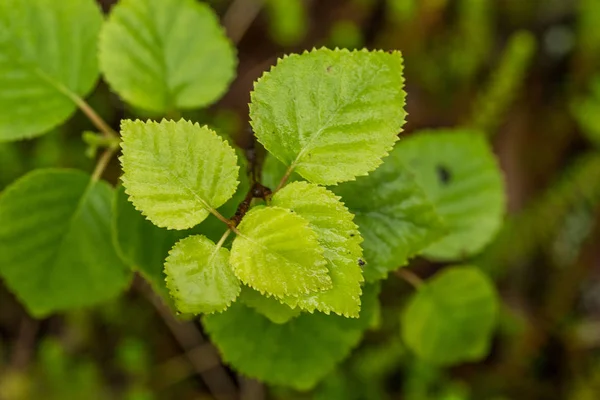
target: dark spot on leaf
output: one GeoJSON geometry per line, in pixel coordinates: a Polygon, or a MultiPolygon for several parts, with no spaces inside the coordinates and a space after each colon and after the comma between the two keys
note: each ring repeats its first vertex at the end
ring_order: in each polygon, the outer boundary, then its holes
{"type": "Polygon", "coordinates": [[[351,235],[350,233],[350,237],[354,237],[356,235],[352,233],[351,235]]]}
{"type": "Polygon", "coordinates": [[[363,266],[365,265],[365,261],[361,259],[358,259],[358,265],[362,267],[363,266]]]}
{"type": "Polygon", "coordinates": [[[451,180],[452,177],[450,171],[445,167],[439,164],[436,168],[437,173],[439,179],[442,184],[448,184],[451,180]]]}
{"type": "Polygon", "coordinates": [[[332,66],[327,66],[326,71],[329,72],[331,71],[332,66]]]}

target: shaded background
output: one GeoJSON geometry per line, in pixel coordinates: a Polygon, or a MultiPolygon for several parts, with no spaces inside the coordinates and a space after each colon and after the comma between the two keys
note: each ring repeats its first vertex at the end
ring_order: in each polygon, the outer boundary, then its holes
{"type": "MultiPolygon", "coordinates": [[[[311,393],[302,395],[279,388],[268,388],[237,375],[221,364],[213,347],[203,339],[199,323],[178,323],[137,278],[127,296],[96,308],[59,315],[40,321],[32,320],[0,281],[0,399],[155,399],[268,398],[456,400],[469,399],[561,399],[590,400],[600,398],[600,257],[598,217],[600,198],[600,2],[596,0],[305,0],[216,0],[211,3],[238,49],[238,76],[220,102],[206,110],[184,113],[184,117],[216,126],[246,148],[252,145],[247,106],[253,82],[283,54],[321,46],[402,50],[405,59],[408,120],[404,135],[428,127],[466,127],[483,130],[492,142],[505,176],[509,208],[506,224],[494,242],[478,257],[479,265],[494,277],[505,301],[491,354],[483,361],[442,370],[420,363],[405,349],[399,339],[398,316],[412,288],[393,275],[383,284],[381,329],[367,333],[364,341],[346,362],[311,393]]],[[[79,112],[70,121],[39,139],[0,146],[0,189],[30,169],[52,166],[92,169],[95,160],[86,157],[81,131],[94,128],[79,112]]],[[[102,82],[88,101],[116,129],[120,119],[144,114],[125,106],[102,82]]],[[[425,279],[441,266],[418,259],[413,262],[413,271],[425,279]]],[[[106,176],[116,183],[120,171],[114,160],[106,176]]],[[[114,1],[100,1],[106,12],[114,1]]]]}

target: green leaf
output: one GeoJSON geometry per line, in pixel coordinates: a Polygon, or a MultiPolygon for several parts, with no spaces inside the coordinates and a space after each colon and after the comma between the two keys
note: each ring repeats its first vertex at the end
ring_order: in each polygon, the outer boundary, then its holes
{"type": "MultiPolygon", "coordinates": [[[[115,240],[115,246],[122,259],[131,267],[141,273],[143,277],[151,283],[155,291],[161,294],[169,302],[170,298],[165,284],[164,261],[169,251],[177,241],[191,234],[201,234],[216,242],[222,235],[226,229],[222,221],[211,215],[201,224],[191,229],[183,231],[175,231],[157,227],[143,216],[128,199],[123,187],[119,186],[115,192],[113,203],[113,236],[115,240]]],[[[244,198],[249,186],[246,170],[245,159],[238,154],[238,161],[242,162],[240,167],[244,172],[240,174],[240,186],[236,194],[219,209],[220,213],[228,219],[234,215],[238,205],[244,198]]]]}
{"type": "Polygon", "coordinates": [[[478,252],[491,241],[501,226],[505,208],[505,201],[503,179],[495,158],[483,134],[476,132],[455,130],[422,131],[404,140],[398,147],[398,157],[402,158],[415,175],[416,179],[434,205],[448,229],[449,234],[426,249],[423,254],[433,259],[446,260],[463,259],[478,252]]]}
{"type": "Polygon", "coordinates": [[[310,25],[307,14],[306,7],[303,0],[266,0],[265,7],[268,14],[269,32],[272,39],[277,43],[283,46],[290,46],[298,44],[306,35],[307,29],[310,25]]]}
{"type": "Polygon", "coordinates": [[[417,293],[412,297],[402,315],[401,320],[402,337],[408,347],[424,360],[439,365],[449,365],[463,362],[480,360],[488,353],[493,332],[496,326],[498,310],[498,301],[495,289],[490,279],[476,267],[461,266],[445,269],[419,288],[417,293]]]}
{"type": "Polygon", "coordinates": [[[323,48],[299,55],[286,56],[256,82],[251,98],[250,111],[251,123],[257,138],[268,150],[287,166],[311,182],[328,185],[350,180],[360,175],[364,175],[378,167],[397,139],[405,120],[404,104],[405,100],[402,57],[399,52],[331,50],[323,48]]]}
{"type": "Polygon", "coordinates": [[[237,277],[247,285],[263,293],[267,293],[280,298],[287,296],[299,296],[315,292],[327,290],[332,287],[332,281],[328,274],[327,263],[323,255],[324,250],[319,244],[317,235],[310,227],[308,221],[288,210],[278,207],[259,207],[251,210],[246,214],[237,228],[240,234],[234,239],[231,250],[231,264],[237,277]]]}
{"type": "Polygon", "coordinates": [[[186,229],[195,226],[227,201],[236,192],[238,172],[237,157],[234,150],[212,130],[184,120],[177,121],[147,122],[125,120],[122,124],[122,145],[123,154],[120,159],[124,173],[122,180],[131,201],[143,214],[157,226],[172,229],[186,229]]]}
{"type": "Polygon", "coordinates": [[[309,222],[309,226],[317,235],[319,244],[324,248],[324,256],[327,261],[327,266],[333,285],[330,290],[298,297],[284,298],[283,301],[293,307],[297,306],[310,312],[317,310],[328,314],[332,312],[348,317],[358,317],[360,308],[361,283],[364,281],[359,263],[362,263],[361,237],[352,215],[336,195],[323,187],[305,182],[296,182],[287,185],[273,196],[271,205],[289,209],[309,222]]]}
{"type": "Polygon", "coordinates": [[[154,290],[164,297],[169,298],[167,289],[165,284],[164,261],[169,251],[177,241],[187,235],[187,231],[173,231],[157,227],[149,221],[128,201],[128,197],[122,186],[115,190],[113,198],[113,219],[112,224],[115,247],[122,259],[131,267],[141,273],[144,278],[150,282],[154,290]]]}
{"type": "Polygon", "coordinates": [[[590,92],[587,96],[574,100],[571,105],[571,112],[579,125],[583,133],[594,145],[599,146],[600,144],[600,118],[598,115],[598,110],[600,110],[600,75],[596,75],[593,79],[590,86],[590,92]]]}
{"type": "Polygon", "coordinates": [[[93,89],[99,75],[96,53],[96,43],[103,16],[94,0],[55,1],[51,0],[1,0],[0,5],[0,141],[15,140],[39,135],[62,123],[74,113],[78,101],[93,89]]]}
{"type": "Polygon", "coordinates": [[[301,314],[301,308],[292,308],[274,297],[270,297],[263,295],[259,292],[244,285],[239,299],[246,305],[252,308],[260,314],[266,317],[271,321],[277,324],[282,324],[287,322],[301,314]]]}
{"type": "Polygon", "coordinates": [[[37,170],[23,177],[7,188],[0,198],[0,273],[7,285],[25,305],[33,316],[42,317],[52,313],[95,304],[111,299],[124,290],[130,281],[131,273],[117,255],[112,244],[110,227],[111,215],[111,189],[106,183],[91,181],[90,176],[82,172],[67,170],[37,170]]]}
{"type": "Polygon", "coordinates": [[[137,107],[152,111],[163,112],[207,106],[221,97],[234,77],[236,65],[235,50],[227,38],[214,13],[208,5],[192,0],[121,0],[113,9],[100,34],[100,66],[110,86],[126,101],[137,107]]]}
{"type": "Polygon", "coordinates": [[[368,176],[359,178],[355,181],[342,184],[335,188],[335,193],[341,196],[346,205],[355,216],[355,220],[364,239],[363,247],[367,264],[364,269],[364,275],[367,281],[373,281],[385,278],[389,272],[407,264],[409,259],[415,256],[444,233],[443,225],[433,206],[403,163],[400,148],[395,148],[382,166],[368,176]]]}
{"type": "Polygon", "coordinates": [[[229,251],[205,237],[200,235],[194,235],[180,240],[170,251],[165,263],[166,283],[175,302],[176,307],[180,312],[194,314],[220,312],[226,309],[236,299],[240,292],[240,282],[234,274],[229,264],[229,251]]]}
{"type": "Polygon", "coordinates": [[[237,301],[222,314],[209,315],[203,318],[204,327],[221,353],[223,360],[245,375],[256,378],[271,384],[290,386],[300,390],[310,389],[334,369],[337,364],[342,361],[359,342],[365,329],[369,326],[376,308],[378,288],[371,284],[363,289],[361,318],[351,319],[335,315],[313,314],[304,313],[284,324],[276,324],[237,301]]]}
{"type": "MultiPolygon", "coordinates": [[[[266,154],[262,167],[261,183],[267,187],[274,189],[277,187],[282,178],[286,173],[287,167],[280,161],[275,157],[269,153],[266,154]]],[[[289,183],[299,181],[303,179],[296,173],[293,173],[285,180],[289,183]]]]}

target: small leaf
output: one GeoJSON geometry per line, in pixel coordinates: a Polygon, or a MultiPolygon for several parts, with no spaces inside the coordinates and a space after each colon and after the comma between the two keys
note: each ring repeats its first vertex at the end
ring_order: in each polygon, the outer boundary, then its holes
{"type": "Polygon", "coordinates": [[[355,216],[355,220],[364,239],[363,246],[367,263],[364,269],[364,275],[368,282],[385,278],[389,272],[407,264],[409,259],[415,256],[444,233],[443,225],[433,206],[402,162],[400,149],[396,148],[388,156],[383,165],[367,177],[360,177],[356,181],[342,184],[335,188],[335,193],[341,196],[346,205],[355,216]]]}
{"type": "Polygon", "coordinates": [[[76,100],[85,96],[94,88],[99,74],[96,53],[96,41],[102,22],[102,13],[94,0],[53,1],[49,0],[1,0],[0,5],[0,141],[17,140],[45,133],[68,119],[76,110],[76,100]]]}
{"type": "Polygon", "coordinates": [[[308,221],[288,210],[279,207],[253,208],[245,215],[237,229],[240,233],[233,242],[231,250],[231,264],[237,277],[247,285],[263,293],[267,293],[280,298],[287,296],[298,296],[330,289],[333,283],[328,275],[327,263],[323,255],[324,249],[319,245],[317,235],[309,226],[308,221]]]}
{"type": "Polygon", "coordinates": [[[328,314],[332,312],[348,317],[358,317],[360,309],[361,284],[363,280],[361,266],[362,258],[361,237],[352,215],[336,195],[323,187],[305,182],[294,182],[286,186],[275,194],[272,199],[271,205],[289,209],[309,222],[310,228],[317,233],[319,244],[325,249],[324,254],[333,286],[330,290],[299,297],[285,298],[283,301],[293,307],[298,306],[311,312],[317,310],[328,314]]]}
{"type": "Polygon", "coordinates": [[[306,390],[311,388],[333,370],[337,364],[343,360],[359,342],[364,331],[368,328],[376,309],[378,288],[374,284],[364,288],[360,318],[350,319],[335,315],[313,314],[304,313],[284,324],[277,324],[238,302],[222,313],[203,317],[203,324],[212,341],[218,348],[224,360],[246,376],[257,378],[270,384],[290,386],[299,390],[306,390]]]}
{"type": "Polygon", "coordinates": [[[192,0],[121,0],[114,7],[102,30],[99,43],[101,68],[110,86],[126,101],[137,107],[152,111],[163,112],[207,106],[217,100],[225,91],[235,74],[236,61],[234,48],[227,38],[214,13],[208,5],[192,0]]]}
{"type": "Polygon", "coordinates": [[[417,133],[403,141],[398,147],[398,157],[404,160],[415,176],[416,180],[432,202],[447,227],[449,234],[427,248],[422,254],[433,259],[446,260],[458,260],[477,253],[491,241],[501,226],[505,208],[505,199],[502,175],[492,152],[484,136],[476,132],[466,131],[440,130],[417,133]]]}
{"type": "Polygon", "coordinates": [[[166,282],[177,308],[180,312],[194,314],[220,312],[224,310],[236,299],[240,292],[240,282],[233,273],[229,264],[229,250],[222,247],[217,247],[214,242],[201,235],[194,235],[183,239],[176,243],[169,253],[165,263],[166,282]]]}
{"type": "Polygon", "coordinates": [[[243,286],[240,297],[240,301],[253,309],[260,314],[266,317],[271,321],[277,324],[283,324],[287,322],[301,314],[301,308],[292,308],[273,297],[268,297],[253,289],[246,286],[243,286]]]}
{"type": "Polygon", "coordinates": [[[187,229],[196,225],[232,197],[238,185],[238,172],[237,157],[234,150],[212,130],[183,120],[178,121],[146,122],[125,120],[122,124],[122,144],[123,154],[120,159],[124,173],[122,180],[130,199],[136,207],[157,226],[172,229],[187,229]]]}
{"type": "Polygon", "coordinates": [[[42,317],[52,313],[97,304],[115,297],[127,287],[131,277],[130,271],[121,261],[114,249],[111,239],[110,223],[111,219],[111,188],[105,183],[91,181],[90,176],[82,172],[69,170],[37,170],[21,178],[6,189],[0,197],[0,273],[9,289],[22,301],[33,316],[42,317]]]}
{"type": "Polygon", "coordinates": [[[498,313],[498,303],[496,291],[488,277],[475,267],[462,266],[445,269],[419,288],[418,292],[413,296],[401,317],[402,336],[407,346],[424,360],[440,365],[449,365],[469,361],[481,360],[488,352],[498,313]]]}
{"type": "Polygon", "coordinates": [[[405,100],[402,57],[399,52],[331,50],[323,48],[299,55],[291,55],[279,60],[277,64],[256,82],[251,98],[250,110],[251,122],[257,138],[268,150],[287,166],[311,182],[330,185],[364,175],[378,167],[397,139],[405,120],[404,104],[405,100]]]}

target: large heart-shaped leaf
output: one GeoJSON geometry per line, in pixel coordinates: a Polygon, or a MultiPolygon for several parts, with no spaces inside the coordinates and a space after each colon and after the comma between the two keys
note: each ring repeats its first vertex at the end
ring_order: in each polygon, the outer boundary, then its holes
{"type": "Polygon", "coordinates": [[[102,13],[94,0],[71,0],[65,1],[43,0],[1,0],[0,5],[0,141],[15,140],[45,133],[66,120],[76,109],[77,103],[93,89],[98,77],[96,41],[102,22],[102,13]]]}
{"type": "Polygon", "coordinates": [[[82,172],[67,170],[39,170],[26,175],[7,188],[0,197],[0,273],[7,285],[25,305],[34,316],[41,317],[56,312],[96,304],[114,297],[126,288],[131,278],[131,272],[118,257],[111,240],[111,188],[104,182],[91,180],[89,175],[82,172]]]}

